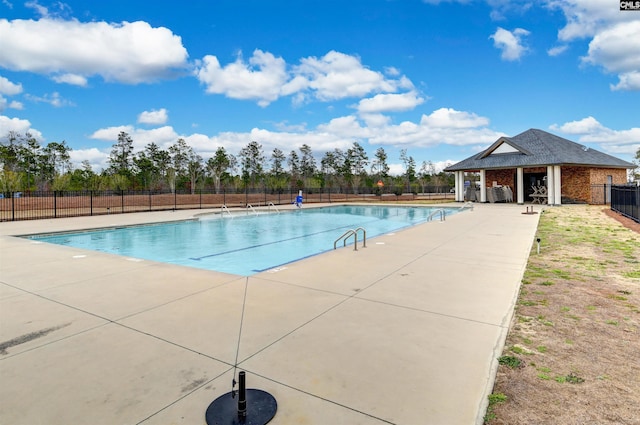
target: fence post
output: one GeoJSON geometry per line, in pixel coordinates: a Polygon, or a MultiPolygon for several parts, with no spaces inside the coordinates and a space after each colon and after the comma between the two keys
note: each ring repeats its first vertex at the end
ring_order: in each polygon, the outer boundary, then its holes
{"type": "Polygon", "coordinates": [[[177,207],[177,189],[175,189],[174,192],[174,211],[176,211],[177,207]]]}
{"type": "Polygon", "coordinates": [[[54,218],[57,218],[57,191],[54,190],[54,218]]]}
{"type": "Polygon", "coordinates": [[[93,190],[91,190],[89,191],[90,203],[90,216],[93,216],[93,190]]]}
{"type": "Polygon", "coordinates": [[[11,196],[12,212],[12,221],[15,221],[15,201],[14,192],[9,192],[10,198],[11,196]]]}
{"type": "Polygon", "coordinates": [[[202,209],[202,189],[200,189],[199,194],[200,209],[202,209]]]}

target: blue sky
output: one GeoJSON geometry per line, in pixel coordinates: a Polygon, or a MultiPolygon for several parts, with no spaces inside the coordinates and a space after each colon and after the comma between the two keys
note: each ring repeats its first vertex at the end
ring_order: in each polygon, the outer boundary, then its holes
{"type": "Polygon", "coordinates": [[[127,131],[139,150],[152,141],[165,149],[181,137],[207,160],[220,145],[235,155],[252,140],[261,143],[268,158],[275,147],[287,153],[307,143],[317,158],[336,147],[345,150],[358,141],[372,158],[378,146],[386,150],[393,173],[403,172],[399,154],[402,148],[420,164],[431,160],[438,168],[463,159],[487,147],[502,135],[512,136],[536,127],[630,161],[640,146],[640,11],[620,11],[618,2],[607,0],[478,1],[474,0],[264,0],[120,1],[32,1],[0,0],[0,139],[12,131],[32,134],[43,143],[67,141],[76,165],[88,159],[96,171],[103,169],[119,132],[127,131]]]}

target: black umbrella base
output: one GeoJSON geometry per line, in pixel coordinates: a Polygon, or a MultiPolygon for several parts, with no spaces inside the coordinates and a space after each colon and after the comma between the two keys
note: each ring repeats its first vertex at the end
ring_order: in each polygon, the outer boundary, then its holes
{"type": "Polygon", "coordinates": [[[224,394],[213,401],[206,410],[205,418],[208,425],[264,425],[271,421],[277,410],[277,403],[274,397],[270,394],[264,391],[256,389],[246,389],[246,415],[239,415],[238,400],[239,394],[235,394],[231,392],[224,394]]]}

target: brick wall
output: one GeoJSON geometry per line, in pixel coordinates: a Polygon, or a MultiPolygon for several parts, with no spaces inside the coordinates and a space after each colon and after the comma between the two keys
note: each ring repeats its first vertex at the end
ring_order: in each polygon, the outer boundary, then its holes
{"type": "Polygon", "coordinates": [[[591,191],[590,168],[584,167],[561,167],[561,194],[563,198],[567,198],[576,201],[589,203],[591,199],[591,191]]]}
{"type": "MultiPolygon", "coordinates": [[[[607,176],[611,175],[613,184],[624,184],[627,180],[626,169],[620,169],[598,168],[582,167],[561,167],[561,196],[575,201],[591,203],[591,185],[596,184],[607,184],[607,176]]],[[[502,169],[498,170],[486,170],[486,183],[487,187],[491,187],[495,181],[498,185],[509,186],[515,190],[515,169],[502,169]]],[[[524,173],[532,173],[547,172],[546,167],[524,168],[524,173]]]]}
{"type": "Polygon", "coordinates": [[[500,169],[498,170],[486,170],[485,176],[486,182],[487,187],[492,187],[495,181],[498,185],[505,186],[509,186],[515,190],[515,183],[514,178],[516,170],[514,169],[500,169]]]}
{"type": "Polygon", "coordinates": [[[624,169],[604,169],[606,168],[599,169],[593,168],[595,169],[590,169],[591,175],[590,179],[592,184],[607,184],[607,176],[612,176],[612,184],[625,184],[627,181],[627,171],[624,169]]]}

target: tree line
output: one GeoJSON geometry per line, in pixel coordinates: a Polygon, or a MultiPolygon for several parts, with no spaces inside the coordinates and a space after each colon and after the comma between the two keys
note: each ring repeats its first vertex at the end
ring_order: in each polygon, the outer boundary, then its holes
{"type": "Polygon", "coordinates": [[[205,161],[182,137],[165,150],[153,142],[146,145],[142,151],[134,152],[134,140],[125,132],[120,132],[110,152],[107,168],[96,174],[87,159],[75,170],[70,160],[71,148],[64,142],[51,142],[43,147],[33,135],[10,132],[0,144],[0,192],[52,190],[60,191],[83,190],[123,190],[182,191],[212,190],[216,192],[253,189],[273,191],[306,190],[330,188],[356,192],[363,187],[384,192],[384,187],[406,192],[424,192],[427,186],[453,186],[453,176],[449,173],[437,172],[431,161],[423,161],[418,170],[415,159],[403,149],[399,157],[406,171],[401,177],[389,175],[388,154],[380,146],[371,160],[362,146],[356,141],[347,150],[336,149],[324,153],[318,164],[310,146],[306,144],[287,153],[275,147],[268,156],[259,142],[251,141],[235,156],[222,147],[218,147],[213,156],[205,161]]]}

